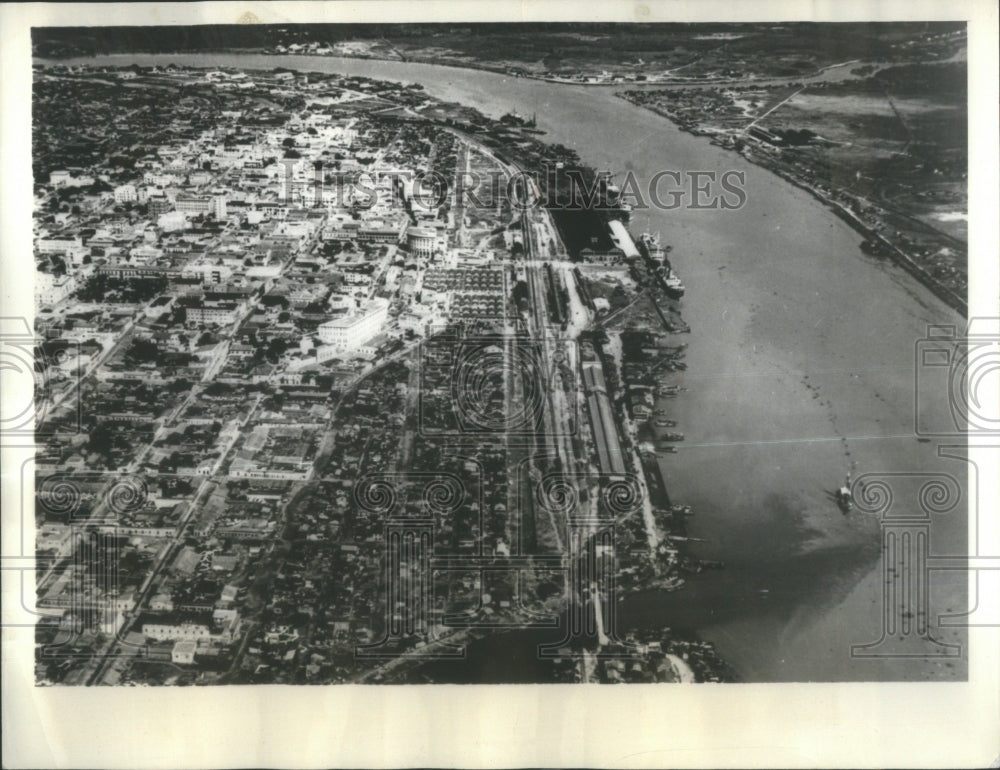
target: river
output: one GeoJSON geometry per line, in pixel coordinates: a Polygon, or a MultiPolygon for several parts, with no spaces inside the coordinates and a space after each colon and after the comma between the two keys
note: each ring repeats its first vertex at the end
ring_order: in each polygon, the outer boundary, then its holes
{"type": "MultiPolygon", "coordinates": [[[[586,164],[647,180],[660,170],[745,172],[747,204],[739,210],[682,209],[634,214],[632,229],[658,229],[687,288],[683,312],[690,327],[686,372],[676,380],[690,390],[664,404],[687,437],[678,453],[661,459],[671,497],[696,509],[688,529],[698,556],[726,561],[726,569],[692,577],[680,592],[652,591],[626,599],[619,608],[620,624],[691,629],[712,642],[744,681],[856,681],[966,678],[966,659],[853,657],[850,645],[874,641],[881,635],[882,597],[881,546],[877,521],[861,512],[843,516],[829,496],[848,474],[939,471],[953,474],[966,487],[963,463],[938,459],[935,444],[918,442],[914,435],[914,348],[930,323],[964,326],[964,320],[901,270],[864,255],[859,248],[861,237],[811,196],[739,156],[677,129],[665,119],[616,97],[614,88],[564,85],[437,65],[327,57],[224,54],[216,55],[122,55],[54,62],[71,64],[160,65],[270,69],[276,66],[421,84],[434,97],[471,106],[494,118],[512,110],[535,115],[544,140],[573,147],[586,164]]],[[[961,515],[936,519],[931,530],[932,552],[965,553],[967,528],[961,515]]],[[[965,607],[965,574],[934,585],[930,617],[965,607]]],[[[935,629],[939,640],[960,643],[964,636],[954,629],[935,629]]],[[[944,414],[948,407],[943,398],[931,408],[944,414]]]]}

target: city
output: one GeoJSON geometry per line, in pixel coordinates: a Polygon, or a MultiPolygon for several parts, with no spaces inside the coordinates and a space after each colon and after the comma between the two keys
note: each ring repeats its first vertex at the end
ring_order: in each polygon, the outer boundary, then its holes
{"type": "Polygon", "coordinates": [[[670,374],[684,370],[682,285],[656,235],[631,236],[614,184],[582,167],[567,148],[543,146],[516,112],[497,122],[426,96],[420,87],[286,70],[195,69],[171,66],[36,69],[36,332],[40,337],[42,418],[35,464],[38,557],[50,566],[38,579],[37,675],[39,684],[165,684],[449,681],[447,662],[490,635],[547,632],[541,681],[717,681],[731,676],[708,644],[681,634],[619,628],[616,606],[621,595],[655,586],[680,588],[686,575],[722,565],[693,558],[684,549],[687,506],[672,504],[655,459],[684,438],[660,404],[683,395],[670,374]],[[601,207],[519,207],[531,182],[518,174],[544,159],[574,168],[599,192],[601,207]],[[463,178],[500,180],[494,195],[447,181],[463,178]],[[87,129],[69,136],[59,128],[72,122],[87,129]]]}

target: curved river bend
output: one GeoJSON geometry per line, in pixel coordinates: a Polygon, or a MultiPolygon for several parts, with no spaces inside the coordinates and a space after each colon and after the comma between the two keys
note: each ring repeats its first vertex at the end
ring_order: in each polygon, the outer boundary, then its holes
{"type": "MultiPolygon", "coordinates": [[[[938,459],[935,444],[918,442],[913,435],[914,347],[930,323],[964,325],[964,320],[902,271],[873,260],[859,250],[861,237],[811,196],[737,155],[677,129],[665,119],[616,97],[612,88],[563,85],[436,65],[341,58],[244,54],[192,55],[134,55],[65,60],[54,64],[224,66],[253,69],[288,68],[419,83],[434,97],[471,106],[494,118],[511,110],[535,115],[544,140],[575,148],[584,163],[619,174],[631,170],[643,184],[659,170],[743,171],[748,201],[741,210],[675,210],[633,214],[633,229],[659,230],[687,287],[683,314],[691,328],[683,384],[690,390],[665,405],[687,437],[679,452],[661,459],[671,497],[696,509],[688,534],[705,540],[695,546],[697,555],[727,562],[726,569],[692,577],[680,592],[647,592],[627,599],[620,607],[620,624],[694,630],[713,643],[744,681],[813,681],[965,678],[965,657],[957,661],[851,657],[851,645],[875,641],[881,634],[881,549],[877,523],[860,513],[843,517],[829,497],[848,473],[943,471],[967,479],[962,462],[938,459]]],[[[957,514],[934,523],[931,550],[940,553],[965,553],[965,522],[957,514]]],[[[965,576],[933,587],[930,618],[965,607],[965,576]]],[[[955,630],[937,629],[941,641],[960,641],[955,630]]]]}

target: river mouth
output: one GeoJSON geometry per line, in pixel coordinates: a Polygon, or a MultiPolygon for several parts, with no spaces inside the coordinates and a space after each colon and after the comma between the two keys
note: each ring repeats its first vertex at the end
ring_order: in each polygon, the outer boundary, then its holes
{"type": "MultiPolygon", "coordinates": [[[[860,513],[844,517],[829,497],[849,473],[913,473],[943,468],[934,445],[920,443],[914,435],[914,349],[932,323],[964,327],[964,320],[902,271],[862,254],[859,235],[807,194],[738,156],[684,133],[664,119],[615,97],[614,89],[561,85],[451,67],[372,60],[245,54],[210,55],[124,55],[57,61],[50,64],[225,66],[259,69],[282,67],[422,84],[431,96],[472,106],[495,118],[510,111],[536,115],[543,141],[562,143],[576,150],[585,164],[648,180],[661,170],[737,171],[746,175],[747,204],[737,211],[655,210],[633,213],[632,230],[658,230],[687,289],[682,310],[689,325],[687,371],[677,380],[689,390],[665,405],[687,439],[678,453],[660,459],[671,498],[696,510],[689,527],[695,555],[725,561],[727,569],[690,576],[682,591],[641,593],[622,602],[623,624],[691,630],[715,644],[743,681],[921,679],[964,679],[965,657],[949,668],[934,660],[861,660],[851,655],[851,646],[878,636],[881,615],[881,532],[875,520],[860,513]]],[[[933,544],[965,547],[965,518],[955,517],[933,524],[933,544]]],[[[964,585],[953,583],[931,597],[932,614],[966,603],[964,585]]],[[[950,462],[944,466],[968,489],[966,470],[950,462]]],[[[960,629],[939,633],[962,644],[960,629]]]]}

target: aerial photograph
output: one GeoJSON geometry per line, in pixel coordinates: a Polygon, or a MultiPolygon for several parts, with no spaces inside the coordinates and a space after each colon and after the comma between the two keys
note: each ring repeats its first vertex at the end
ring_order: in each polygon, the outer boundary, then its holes
{"type": "Polygon", "coordinates": [[[969,677],[967,546],[971,465],[958,449],[977,406],[961,357],[969,314],[969,114],[966,22],[484,23],[34,27],[31,34],[31,167],[34,318],[17,322],[35,363],[31,456],[20,472],[34,523],[34,680],[36,686],[875,682],[966,682],[969,677]]]}

